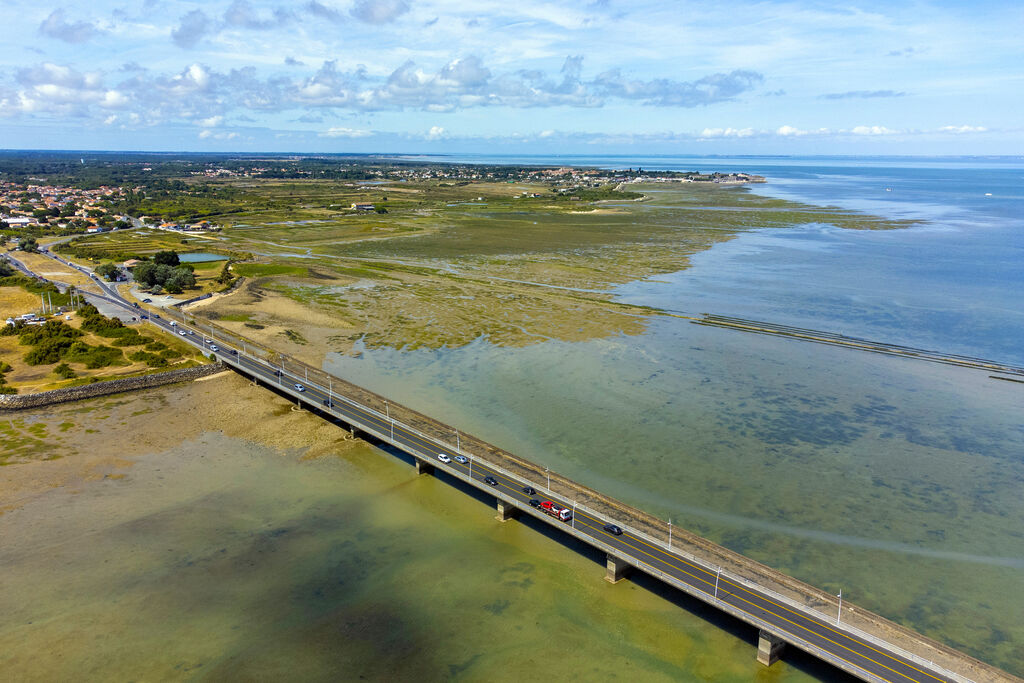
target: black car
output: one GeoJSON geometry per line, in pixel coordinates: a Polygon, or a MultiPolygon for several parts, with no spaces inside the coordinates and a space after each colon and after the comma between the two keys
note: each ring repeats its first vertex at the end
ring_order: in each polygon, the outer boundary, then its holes
{"type": "Polygon", "coordinates": [[[140,319],[145,320],[149,319],[149,316],[145,315],[141,315],[140,318],[140,319]]]}
{"type": "Polygon", "coordinates": [[[483,481],[489,485],[497,487],[499,483],[495,478],[491,476],[487,476],[483,481]]]}
{"type": "Polygon", "coordinates": [[[609,523],[609,524],[604,525],[603,529],[609,533],[617,536],[622,535],[623,529],[617,525],[609,523]]]}
{"type": "Polygon", "coordinates": [[[323,405],[328,407],[331,408],[333,407],[333,403],[328,399],[324,399],[323,401],[323,405]]]}
{"type": "Polygon", "coordinates": [[[528,495],[535,495],[536,491],[533,487],[529,486],[522,487],[522,491],[528,495]]]}
{"type": "Polygon", "coordinates": [[[159,319],[161,316],[158,314],[155,313],[151,316],[155,319],[159,319]]]}
{"type": "Polygon", "coordinates": [[[536,499],[531,499],[529,502],[530,505],[534,507],[539,507],[540,505],[540,500],[536,499]]]}

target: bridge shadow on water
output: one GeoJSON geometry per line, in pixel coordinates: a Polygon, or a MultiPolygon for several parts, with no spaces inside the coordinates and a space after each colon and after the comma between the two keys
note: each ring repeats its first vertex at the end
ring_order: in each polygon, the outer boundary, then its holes
{"type": "MultiPolygon", "coordinates": [[[[758,629],[642,571],[632,568],[626,579],[638,587],[672,604],[693,616],[751,645],[751,659],[755,659],[758,642],[758,629]]],[[[601,580],[605,569],[606,553],[560,528],[522,512],[511,523],[518,523],[575,553],[595,563],[594,580],[601,580]]],[[[781,658],[787,665],[818,680],[851,683],[859,679],[791,645],[784,650],[781,658]]],[[[484,505],[493,513],[496,508],[496,497],[486,489],[479,488],[435,467],[431,476],[484,505]]],[[[414,468],[417,458],[406,451],[356,429],[356,437],[414,468]]],[[[316,404],[302,402],[302,408],[348,431],[352,425],[320,409],[316,404]]],[[[295,398],[277,389],[273,384],[260,383],[289,402],[295,402],[295,398]]]]}

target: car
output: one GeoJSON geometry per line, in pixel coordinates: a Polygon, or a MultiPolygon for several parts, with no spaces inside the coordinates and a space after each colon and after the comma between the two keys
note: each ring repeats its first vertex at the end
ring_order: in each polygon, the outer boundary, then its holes
{"type": "Polygon", "coordinates": [[[155,313],[151,316],[155,319],[159,319],[162,317],[158,314],[155,313]]]}
{"type": "Polygon", "coordinates": [[[138,302],[133,302],[133,306],[136,308],[140,308],[138,302]]]}
{"type": "Polygon", "coordinates": [[[441,462],[446,464],[451,462],[451,456],[450,458],[447,454],[441,453],[437,454],[437,459],[441,462]]]}
{"type": "Polygon", "coordinates": [[[140,319],[144,320],[148,320],[149,318],[149,316],[147,315],[142,315],[141,314],[140,319]]]}
{"type": "Polygon", "coordinates": [[[325,398],[323,401],[323,405],[330,408],[333,408],[333,404],[329,398],[325,398]]]}
{"type": "Polygon", "coordinates": [[[484,482],[492,486],[496,487],[500,484],[499,483],[493,476],[488,476],[484,478],[484,482]]]}
{"type": "Polygon", "coordinates": [[[273,372],[273,375],[279,377],[282,375],[281,370],[276,370],[276,368],[273,372]]]}
{"type": "Polygon", "coordinates": [[[179,335],[184,337],[185,335],[186,337],[186,332],[183,330],[179,330],[179,335]]]}
{"type": "Polygon", "coordinates": [[[218,346],[214,344],[210,344],[209,347],[210,350],[215,352],[220,350],[218,346]]]}
{"type": "Polygon", "coordinates": [[[236,356],[238,355],[238,351],[234,349],[229,349],[228,352],[230,355],[234,355],[236,356]]]}
{"type": "Polygon", "coordinates": [[[194,336],[194,334],[195,334],[193,330],[188,330],[188,334],[194,336]]]}
{"type": "Polygon", "coordinates": [[[541,503],[542,502],[538,499],[531,499],[529,502],[530,505],[534,507],[540,507],[541,503]]]}
{"type": "Polygon", "coordinates": [[[304,392],[305,390],[304,386],[298,383],[295,383],[294,386],[295,390],[299,392],[304,392]]]}
{"type": "Polygon", "coordinates": [[[455,461],[461,464],[466,464],[470,461],[464,456],[460,455],[457,455],[453,457],[455,461]]]}
{"type": "Polygon", "coordinates": [[[176,327],[177,325],[176,321],[170,321],[170,323],[169,323],[171,327],[176,327]]]}
{"type": "Polygon", "coordinates": [[[152,299],[150,298],[146,298],[142,300],[142,303],[151,303],[152,301],[152,299]]]}
{"type": "Polygon", "coordinates": [[[618,536],[623,534],[623,529],[615,524],[609,523],[603,526],[603,529],[610,534],[618,536]]]}
{"type": "Polygon", "coordinates": [[[526,486],[522,488],[522,491],[528,495],[534,495],[536,494],[536,490],[531,486],[526,486]]]}

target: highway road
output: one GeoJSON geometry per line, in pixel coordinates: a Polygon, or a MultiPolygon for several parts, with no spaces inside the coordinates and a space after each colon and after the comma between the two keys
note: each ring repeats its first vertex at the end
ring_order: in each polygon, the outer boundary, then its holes
{"type": "MultiPolygon", "coordinates": [[[[449,444],[444,444],[334,393],[330,387],[319,386],[263,360],[217,342],[219,356],[255,378],[361,430],[373,433],[397,447],[517,506],[520,510],[554,526],[566,530],[619,557],[633,559],[642,569],[651,568],[689,586],[690,592],[728,611],[747,616],[749,622],[766,628],[793,645],[802,642],[818,648],[858,671],[868,680],[937,682],[954,680],[920,664],[916,664],[846,630],[833,619],[799,609],[719,574],[712,569],[691,561],[644,537],[626,530],[619,536],[607,531],[603,527],[610,523],[625,526],[616,520],[602,518],[578,509],[570,522],[562,522],[530,506],[530,500],[551,501],[564,508],[573,508],[573,503],[547,491],[543,482],[531,482],[520,479],[473,456],[466,465],[453,460],[447,464],[436,458],[441,453],[453,458],[458,452],[449,444]],[[498,483],[493,487],[483,481],[490,476],[498,483]],[[523,491],[527,485],[535,489],[535,495],[523,491]]],[[[172,333],[184,327],[180,322],[172,327],[166,318],[152,321],[172,333]]],[[[182,337],[205,348],[203,332],[182,337]]]]}
{"type": "MultiPolygon", "coordinates": [[[[691,560],[639,532],[633,532],[622,521],[603,518],[587,510],[575,509],[574,503],[548,491],[542,482],[526,481],[471,455],[465,464],[453,460],[458,451],[452,447],[333,392],[332,387],[322,387],[213,338],[218,356],[230,365],[300,401],[380,439],[516,507],[521,511],[583,540],[735,616],[864,679],[874,681],[934,683],[938,681],[968,680],[903,656],[877,639],[868,639],[850,630],[837,618],[801,608],[778,597],[722,574],[716,568],[691,560]],[[575,513],[570,521],[560,521],[530,505],[530,500],[550,501],[575,513]],[[624,530],[620,536],[603,528],[611,522],[624,530]],[[448,463],[438,460],[439,453],[454,458],[448,463]],[[529,486],[537,491],[533,495],[523,491],[529,486]],[[484,482],[490,476],[497,485],[484,482]]],[[[149,322],[209,352],[208,334],[198,329],[182,336],[178,333],[191,329],[177,320],[173,326],[168,318],[151,318],[149,322]]],[[[136,313],[140,310],[121,298],[115,289],[100,283],[108,300],[136,313]]]]}

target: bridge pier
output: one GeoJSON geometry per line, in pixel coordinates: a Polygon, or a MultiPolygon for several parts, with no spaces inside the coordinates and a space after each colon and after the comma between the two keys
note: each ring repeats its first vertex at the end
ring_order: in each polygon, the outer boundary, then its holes
{"type": "Polygon", "coordinates": [[[515,506],[500,499],[498,499],[496,505],[497,512],[496,519],[501,522],[505,522],[518,516],[518,510],[515,506]]]}
{"type": "Polygon", "coordinates": [[[766,666],[770,666],[778,660],[783,649],[786,643],[782,638],[764,630],[760,630],[759,635],[757,661],[766,666]]]}
{"type": "Polygon", "coordinates": [[[609,553],[607,555],[606,573],[605,580],[613,584],[617,583],[624,578],[630,567],[630,565],[623,560],[609,553]]]}
{"type": "Polygon", "coordinates": [[[432,474],[434,470],[434,465],[424,460],[417,458],[416,457],[415,462],[416,470],[417,474],[432,474]]]}

